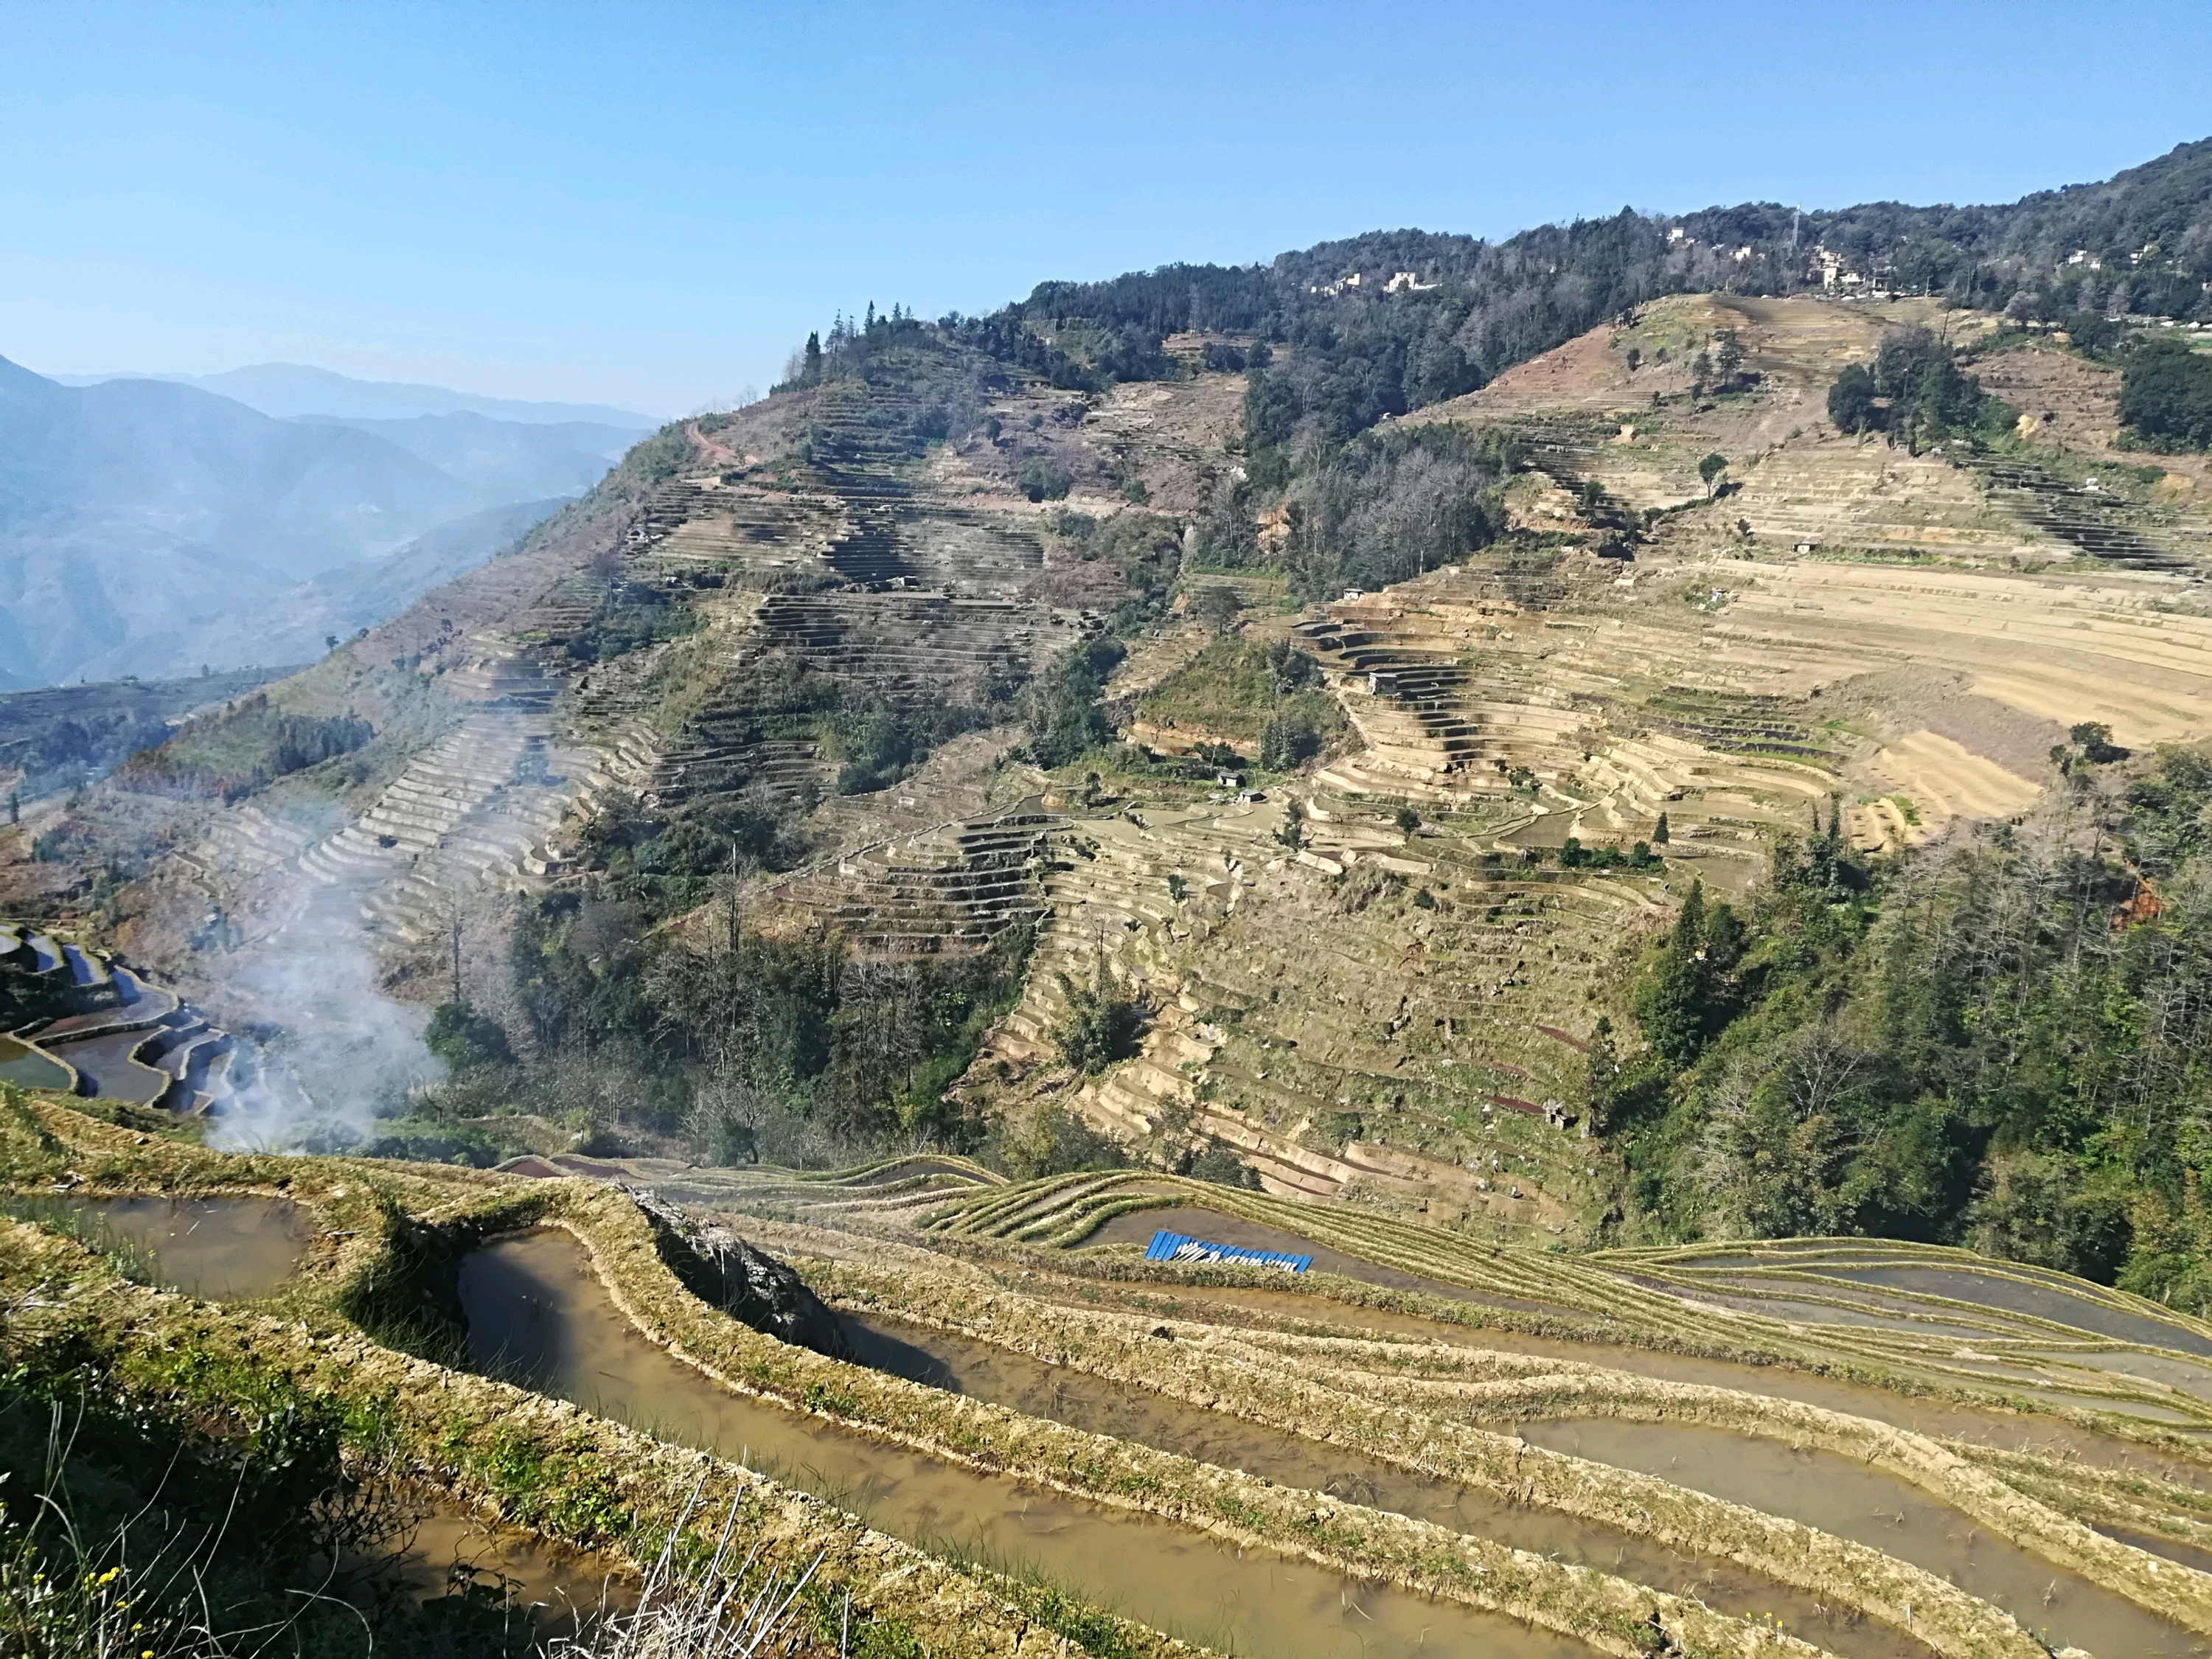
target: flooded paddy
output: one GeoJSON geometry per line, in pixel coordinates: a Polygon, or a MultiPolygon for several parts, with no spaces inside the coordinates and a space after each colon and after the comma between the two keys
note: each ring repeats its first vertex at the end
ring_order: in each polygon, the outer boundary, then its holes
{"type": "Polygon", "coordinates": [[[1499,1615],[1382,1587],[1262,1551],[1244,1552],[1190,1528],[1083,1501],[1009,1477],[992,1477],[722,1389],[635,1331],[592,1273],[581,1247],[563,1233],[538,1232],[499,1240],[472,1253],[461,1265],[460,1291],[477,1365],[668,1440],[732,1458],[851,1509],[877,1527],[937,1553],[965,1553],[1011,1571],[1028,1571],[1153,1627],[1238,1653],[1324,1659],[1436,1650],[1483,1654],[1495,1659],[1585,1659],[1589,1649],[1499,1615]]]}
{"type": "Polygon", "coordinates": [[[860,1363],[1081,1430],[1154,1448],[1373,1509],[1395,1513],[1625,1577],[1742,1617],[1777,1619],[1784,1629],[1850,1659],[1918,1659],[1927,1649],[1900,1631],[1824,1607],[1811,1595],[1748,1572],[1735,1564],[1679,1553],[1648,1539],[1529,1507],[1323,1443],[933,1328],[879,1316],[845,1315],[842,1322],[860,1363]]]}
{"type": "Polygon", "coordinates": [[[167,1073],[135,1058],[137,1051],[161,1035],[154,1030],[137,1029],[79,1037],[52,1038],[53,1051],[76,1068],[94,1095],[141,1104],[150,1104],[159,1099],[172,1080],[167,1073]]]}
{"type": "Polygon", "coordinates": [[[14,1038],[0,1035],[0,1081],[33,1089],[69,1091],[75,1082],[68,1068],[40,1051],[14,1038]]]}
{"type": "Polygon", "coordinates": [[[1822,1266],[1811,1269],[1829,1277],[1916,1295],[1940,1297],[2072,1328],[2097,1337],[2212,1358],[2212,1340],[2167,1322],[2070,1291],[2057,1285],[2035,1282],[2008,1273],[1937,1265],[1822,1266]]]}
{"type": "Polygon", "coordinates": [[[404,1546],[390,1557],[371,1562],[347,1562],[354,1571],[372,1567],[376,1582],[395,1589],[419,1604],[472,1586],[533,1617],[539,1639],[573,1636],[594,1626],[606,1612],[625,1612],[635,1607],[641,1582],[627,1565],[611,1558],[568,1548],[523,1528],[489,1521],[434,1493],[421,1498],[419,1516],[404,1546]]]}
{"type": "Polygon", "coordinates": [[[2007,1611],[2055,1648],[2078,1647],[2094,1655],[2168,1659],[2212,1653],[2211,1643],[1980,1528],[1910,1483],[1840,1455],[1723,1430],[1598,1418],[1528,1421],[1519,1431],[1533,1444],[1650,1474],[1856,1540],[1936,1574],[2007,1611]]]}
{"type": "Polygon", "coordinates": [[[307,1244],[307,1223],[296,1206],[288,1201],[252,1197],[168,1198],[155,1196],[110,1198],[40,1194],[0,1198],[0,1210],[19,1220],[36,1223],[117,1260],[128,1278],[212,1301],[252,1300],[275,1295],[292,1276],[307,1244]]]}
{"type": "Polygon", "coordinates": [[[1056,1286],[1025,1284],[1018,1288],[1071,1307],[1120,1306],[1193,1321],[1276,1330],[1290,1322],[1327,1326],[1347,1336],[1404,1337],[1469,1348],[1566,1360],[1666,1381],[1716,1387],[1820,1407],[1929,1436],[2144,1473],[2186,1486],[2203,1483],[2212,1468],[2054,1419],[1980,1408],[1939,1398],[1908,1395],[1792,1368],[1684,1355],[1654,1348],[1546,1337],[1340,1302],[1325,1295],[1261,1287],[1161,1283],[1103,1285],[1096,1297],[1079,1280],[1056,1286]]]}

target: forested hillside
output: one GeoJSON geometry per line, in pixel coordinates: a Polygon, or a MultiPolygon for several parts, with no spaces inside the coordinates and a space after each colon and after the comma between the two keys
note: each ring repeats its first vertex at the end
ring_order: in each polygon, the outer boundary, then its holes
{"type": "Polygon", "coordinates": [[[1911,207],[1892,202],[1814,212],[1771,203],[1711,208],[1674,216],[1636,212],[1534,228],[1499,242],[1413,230],[1376,232],[1280,255],[1265,266],[1171,265],[1097,282],[1045,282],[1023,300],[981,319],[957,320],[959,335],[991,354],[1081,386],[1176,373],[1160,342],[1185,331],[1250,335],[1296,349],[1300,366],[1275,397],[1324,435],[1340,441],[1389,416],[1454,397],[1627,309],[1660,295],[1699,292],[1776,295],[1821,289],[1823,247],[1881,288],[2047,320],[2081,313],[2130,312],[2190,319],[2212,315],[2212,138],[2094,184],[2069,186],[1998,206],[1911,207]]]}
{"type": "Polygon", "coordinates": [[[2112,1282],[2192,1310],[2212,1305],[2212,1224],[2199,1186],[2212,1127],[2212,764],[2198,747],[2175,747],[2115,780],[2119,755],[2094,730],[2069,757],[2069,784],[2044,815],[1947,849],[1883,859],[1854,853],[1830,823],[1800,842],[1778,844],[1769,878],[1742,912],[1695,890],[1642,967],[1630,999],[1640,1045],[1607,1030],[1589,1057],[1589,1111],[1623,1149],[1631,1182],[1614,1224],[1665,1237],[1864,1233],[1959,1243],[2112,1282]]]}

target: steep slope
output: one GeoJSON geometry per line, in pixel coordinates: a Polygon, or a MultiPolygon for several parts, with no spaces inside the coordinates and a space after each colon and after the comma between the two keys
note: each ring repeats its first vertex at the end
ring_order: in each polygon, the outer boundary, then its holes
{"type": "MultiPolygon", "coordinates": [[[[604,882],[605,835],[704,837],[708,876],[728,859],[726,824],[772,822],[780,856],[840,855],[965,814],[987,813],[1022,775],[1002,768],[1012,696],[1102,624],[1080,594],[1110,605],[1127,590],[1109,567],[1082,564],[1048,528],[1063,508],[1032,503],[992,477],[1027,441],[994,444],[976,429],[946,445],[919,434],[937,400],[977,372],[976,359],[919,349],[884,354],[871,372],[668,430],[639,447],[600,485],[496,557],[271,691],[265,712],[236,704],[179,732],[162,764],[189,778],[195,755],[222,756],[228,777],[283,772],[237,748],[270,721],[366,721],[370,741],[223,801],[159,798],[114,786],[30,830],[100,820],[142,827],[141,847],[173,843],[125,899],[121,939],[230,1019],[285,1017],[267,998],[299,993],[307,949],[365,956],[431,994],[453,921],[575,878],[604,882]],[[870,759],[878,729],[915,733],[912,758],[870,759]]],[[[1091,478],[1137,450],[1169,497],[1194,504],[1202,486],[1188,441],[1156,461],[1122,425],[1084,436],[1082,403],[1028,378],[984,392],[992,416],[1016,432],[1051,431],[1091,478]]],[[[1117,504],[1078,489],[1066,507],[1109,513],[1117,504]]]]}

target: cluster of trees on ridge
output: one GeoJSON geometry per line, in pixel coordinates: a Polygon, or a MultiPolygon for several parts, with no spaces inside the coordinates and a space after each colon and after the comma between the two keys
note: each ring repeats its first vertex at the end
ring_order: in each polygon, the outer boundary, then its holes
{"type": "MultiPolygon", "coordinates": [[[[1826,400],[1829,419],[1844,434],[1885,431],[1917,452],[1920,442],[1960,435],[1984,441],[2000,439],[2016,419],[2017,410],[1985,392],[1978,379],[1963,368],[1948,343],[1923,326],[1889,331],[1871,364],[1848,364],[1832,384],[1826,400]]],[[[2154,329],[2133,330],[2099,317],[2069,318],[2068,343],[2082,356],[2122,369],[2118,407],[2124,445],[2153,451],[2200,450],[2212,445],[2212,356],[2196,351],[2190,340],[2154,329]]],[[[1999,335],[1997,344],[2018,336],[1999,335]]]]}
{"type": "Polygon", "coordinates": [[[2014,413],[2004,403],[1985,393],[1978,380],[1961,369],[1949,344],[1923,326],[1893,330],[1884,337],[1874,363],[1846,365],[1831,386],[1826,401],[1829,416],[1838,430],[1848,434],[1881,429],[1903,436],[1916,453],[1920,440],[1998,429],[2010,423],[2014,413]]]}
{"type": "MultiPolygon", "coordinates": [[[[1810,252],[1821,246],[1862,266],[1887,269],[1897,289],[1941,295],[1954,303],[2051,320],[2113,312],[2212,319],[2212,138],[2096,183],[2035,193],[2011,204],[1955,208],[1882,203],[1813,213],[1769,202],[1660,216],[1625,209],[1613,217],[1538,227],[1499,242],[1420,231],[1375,232],[1280,255],[1264,266],[1173,264],[1094,283],[1048,282],[986,318],[945,317],[935,329],[986,356],[1085,390],[1184,372],[1161,347],[1165,336],[1193,331],[1259,337],[1327,364],[1311,404],[1340,439],[1393,416],[1477,388],[1498,374],[1651,298],[1692,291],[1785,295],[1821,285],[1810,252]]],[[[836,371],[856,339],[923,325],[898,309],[879,319],[872,307],[865,325],[839,323],[827,348],[814,340],[792,377],[802,385],[836,371]]]]}
{"type": "Polygon", "coordinates": [[[2212,358],[2195,352],[2187,342],[2153,334],[2135,341],[2124,354],[2118,413],[2124,427],[2144,448],[2203,450],[2212,447],[2212,358]]]}
{"type": "Polygon", "coordinates": [[[2180,747],[2134,763],[2100,727],[2082,726],[2061,754],[2066,784],[2051,815],[1949,850],[1878,859],[1851,850],[1832,811],[1802,840],[1777,847],[1769,880],[1741,912],[1693,890],[1669,933],[1645,955],[1629,999],[1641,1042],[1603,1025],[1589,1058],[1587,1109],[1622,1158],[1626,1181],[1607,1229],[1620,1238],[1865,1234],[1960,1243],[2121,1285],[2193,1312],[2212,1308],[2212,1215],[2200,1188],[2212,1144],[2212,756],[2180,747]]]}
{"type": "MultiPolygon", "coordinates": [[[[1203,366],[1249,369],[1246,474],[1208,505],[1199,550],[1214,566],[1285,562],[1301,593],[1381,585],[1488,544],[1498,532],[1495,489],[1515,459],[1431,430],[1373,438],[1384,420],[1480,387],[1498,373],[1662,295],[1703,291],[1782,295],[1820,286],[1816,246],[1886,276],[1892,286],[2026,318],[2070,322],[2091,339],[2108,307],[2186,319],[2212,314],[2212,139],[2114,176],[1996,206],[1916,208],[1886,203],[1809,214],[1774,204],[1747,204],[1674,216],[1636,213],[1540,227],[1498,242],[1413,230],[1370,233],[1243,266],[1175,264],[1093,283],[1048,282],[988,316],[922,321],[899,307],[836,323],[793,357],[787,386],[872,372],[868,364],[903,345],[955,353],[976,367],[967,393],[932,403],[928,420],[957,431],[1005,370],[1036,374],[1059,387],[1096,392],[1117,381],[1176,377],[1194,365],[1164,348],[1170,335],[1209,333],[1203,366]],[[1258,556],[1255,507],[1289,507],[1289,535],[1258,556]]],[[[1907,440],[1973,432],[2004,413],[1936,343],[1914,337],[1886,347],[1880,362],[1839,381],[1834,411],[1846,431],[1889,425],[1907,440]]],[[[2134,371],[2130,425],[2151,442],[2200,444],[2212,429],[2212,394],[2196,362],[2169,351],[2134,371]]],[[[1039,476],[1032,498],[1057,495],[1064,483],[1039,476]]]]}

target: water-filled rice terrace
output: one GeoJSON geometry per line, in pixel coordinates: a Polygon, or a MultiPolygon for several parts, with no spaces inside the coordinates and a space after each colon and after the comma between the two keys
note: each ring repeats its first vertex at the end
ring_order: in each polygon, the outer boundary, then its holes
{"type": "Polygon", "coordinates": [[[931,1154],[830,1175],[571,1158],[521,1160],[507,1170],[211,1154],[15,1095],[3,1128],[12,1188],[0,1241],[9,1364],[64,1341],[128,1387],[184,1389],[201,1411],[246,1413],[267,1378],[378,1406],[381,1456],[458,1516],[526,1547],[645,1571],[679,1534],[701,1545],[728,1514],[779,1570],[814,1572],[784,1635],[794,1652],[1642,1655],[2189,1655],[2212,1648],[2212,1513],[2202,1434],[2212,1419],[2212,1328],[2118,1291],[1962,1252],[1852,1239],[1577,1254],[1511,1247],[1365,1212],[1128,1170],[1012,1183],[962,1158],[931,1154]],[[1144,1259],[1158,1230],[1313,1258],[1310,1271],[1144,1259]]]}

